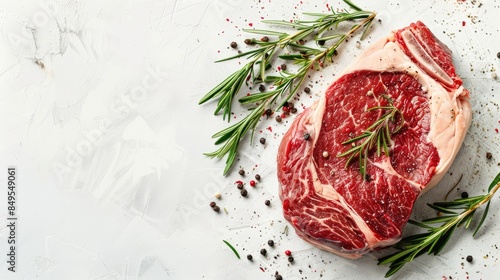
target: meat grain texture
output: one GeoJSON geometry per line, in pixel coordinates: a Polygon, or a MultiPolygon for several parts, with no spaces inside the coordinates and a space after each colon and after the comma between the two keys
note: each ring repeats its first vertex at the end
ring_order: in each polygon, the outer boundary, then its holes
{"type": "Polygon", "coordinates": [[[468,92],[462,85],[461,79],[456,75],[449,49],[437,39],[423,23],[416,22],[405,28],[393,32],[368,48],[337,78],[319,100],[297,117],[283,139],[278,152],[278,176],[284,216],[294,228],[300,237],[320,248],[348,258],[357,258],[375,249],[391,245],[400,240],[402,231],[410,216],[415,200],[423,193],[438,183],[451,165],[464,139],[472,118],[468,92]],[[366,171],[369,179],[362,178],[357,159],[346,167],[347,157],[336,157],[350,148],[342,143],[362,133],[383,114],[383,110],[366,110],[378,106],[385,106],[389,103],[383,96],[389,97],[404,117],[404,128],[396,134],[392,135],[389,156],[371,151],[368,158],[366,171]],[[303,137],[306,133],[310,135],[308,141],[303,137]]]}

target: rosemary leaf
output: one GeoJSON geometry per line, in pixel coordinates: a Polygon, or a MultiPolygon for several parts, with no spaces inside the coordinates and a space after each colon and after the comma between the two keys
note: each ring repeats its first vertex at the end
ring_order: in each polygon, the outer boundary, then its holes
{"type": "Polygon", "coordinates": [[[234,253],[239,260],[240,258],[239,254],[236,250],[228,241],[224,240],[223,241],[234,253]]]}
{"type": "Polygon", "coordinates": [[[245,104],[258,102],[260,101],[269,99],[271,97],[276,94],[273,90],[272,92],[266,92],[253,94],[240,98],[239,101],[240,103],[245,104]]]}
{"type": "MultiPolygon", "coordinates": [[[[330,14],[319,13],[313,12],[304,12],[303,14],[305,15],[319,17],[324,17],[330,15],[330,14]]],[[[316,21],[310,21],[300,20],[297,22],[312,23],[316,21]]]]}
{"type": "Polygon", "coordinates": [[[457,213],[453,210],[451,210],[447,208],[439,206],[433,204],[427,203],[428,206],[433,209],[439,212],[446,214],[452,214],[456,215],[457,213]]]}
{"type": "Polygon", "coordinates": [[[372,22],[373,21],[368,21],[370,22],[365,23],[364,28],[364,30],[360,38],[362,40],[363,40],[367,37],[368,33],[369,28],[370,29],[372,22]]]}
{"type": "MultiPolygon", "coordinates": [[[[265,78],[264,82],[273,83],[274,83],[281,80],[283,77],[269,75],[268,74],[265,78]]],[[[240,102],[245,103],[241,101],[241,100],[240,98],[240,102]]]]}
{"type": "Polygon", "coordinates": [[[326,41],[339,38],[341,38],[344,36],[341,34],[334,34],[336,35],[324,36],[326,37],[317,38],[316,41],[321,40],[326,41]]]}
{"type": "Polygon", "coordinates": [[[246,56],[256,55],[261,53],[265,51],[267,49],[265,48],[258,48],[260,49],[256,49],[245,52],[229,57],[215,61],[216,63],[223,62],[246,56]]]}
{"type": "Polygon", "coordinates": [[[458,225],[456,224],[454,224],[447,230],[443,233],[435,244],[437,245],[433,247],[431,247],[428,251],[428,253],[431,254],[431,253],[435,255],[439,254],[447,243],[458,225]]]}
{"type": "Polygon", "coordinates": [[[484,222],[489,210],[490,205],[490,201],[488,201],[488,202],[482,216],[480,221],[477,226],[473,234],[473,237],[475,237],[475,236],[484,222]]]}
{"type": "MultiPolygon", "coordinates": [[[[426,239],[429,235],[429,233],[422,233],[414,235],[401,239],[399,243],[398,241],[398,246],[399,248],[403,248],[420,243],[426,239]]],[[[427,227],[427,226],[425,227],[430,229],[433,227],[427,227]]]]}
{"type": "Polygon", "coordinates": [[[483,195],[481,196],[476,196],[463,199],[457,199],[453,201],[441,202],[437,202],[433,203],[434,205],[448,208],[453,209],[465,209],[469,208],[469,206],[482,200],[485,196],[483,195]]]}
{"type": "Polygon", "coordinates": [[[465,224],[465,228],[469,228],[469,227],[471,223],[473,218],[476,211],[475,209],[474,211],[470,211],[472,212],[464,219],[458,224],[459,226],[463,224],[465,224]]]}
{"type": "MultiPolygon", "coordinates": [[[[261,22],[268,24],[275,25],[277,25],[286,26],[299,28],[297,27],[302,27],[304,28],[309,26],[301,24],[295,22],[291,22],[282,20],[262,20],[261,22]]],[[[305,12],[304,14],[306,14],[305,12]]]]}
{"type": "Polygon", "coordinates": [[[352,8],[358,11],[362,11],[362,9],[357,6],[352,2],[349,0],[344,0],[344,2],[350,6],[352,8]]]}
{"type": "Polygon", "coordinates": [[[489,193],[495,186],[499,184],[500,180],[500,172],[494,179],[488,188],[489,193]]]}
{"type": "Polygon", "coordinates": [[[250,33],[263,35],[278,36],[278,37],[282,36],[286,36],[287,34],[288,33],[273,31],[269,30],[255,29],[243,29],[244,32],[250,33]]]}
{"type": "Polygon", "coordinates": [[[456,215],[449,215],[445,216],[440,216],[423,220],[422,222],[428,224],[440,223],[449,221],[454,219],[458,216],[456,215]]]}
{"type": "Polygon", "coordinates": [[[284,60],[294,60],[303,58],[303,55],[299,54],[289,54],[285,55],[281,55],[278,57],[284,60]]]}
{"type": "Polygon", "coordinates": [[[424,228],[428,228],[428,229],[432,228],[432,227],[423,223],[416,221],[410,219],[409,221],[408,219],[408,223],[424,228]]]}
{"type": "Polygon", "coordinates": [[[395,265],[391,265],[389,270],[386,274],[385,277],[389,277],[396,273],[398,271],[403,267],[405,263],[403,262],[398,263],[400,264],[395,265]]]}

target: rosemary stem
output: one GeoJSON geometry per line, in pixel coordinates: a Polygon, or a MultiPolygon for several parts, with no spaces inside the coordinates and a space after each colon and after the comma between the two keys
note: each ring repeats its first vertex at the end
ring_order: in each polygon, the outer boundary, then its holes
{"type": "Polygon", "coordinates": [[[370,16],[368,17],[360,24],[351,29],[347,34],[347,36],[351,35],[355,32],[360,28],[375,18],[377,14],[376,12],[372,12],[370,16]]]}

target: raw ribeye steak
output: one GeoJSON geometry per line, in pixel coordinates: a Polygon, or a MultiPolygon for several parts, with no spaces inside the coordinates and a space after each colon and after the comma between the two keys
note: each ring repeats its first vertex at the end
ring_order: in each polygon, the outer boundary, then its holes
{"type": "Polygon", "coordinates": [[[405,28],[393,32],[364,51],[331,85],[318,101],[299,115],[285,135],[280,146],[277,159],[280,190],[284,216],[293,226],[300,237],[318,247],[348,258],[356,258],[372,250],[394,244],[401,238],[402,231],[409,218],[416,199],[441,179],[452,163],[462,143],[471,121],[471,110],[468,91],[463,88],[461,79],[456,75],[449,49],[439,41],[423,23],[417,22],[405,28]],[[366,138],[347,144],[345,142],[370,130],[370,126],[383,116],[392,105],[400,111],[393,120],[388,122],[389,134],[402,125],[400,130],[391,135],[387,144],[388,152],[377,153],[376,146],[367,151],[365,177],[361,175],[361,165],[358,155],[347,165],[348,156],[338,157],[352,147],[361,145],[366,138]]]}

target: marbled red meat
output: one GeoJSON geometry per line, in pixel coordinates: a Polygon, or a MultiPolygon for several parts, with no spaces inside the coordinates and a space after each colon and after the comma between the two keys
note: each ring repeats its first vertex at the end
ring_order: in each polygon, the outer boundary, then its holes
{"type": "Polygon", "coordinates": [[[471,120],[471,111],[468,91],[464,89],[452,63],[450,51],[439,41],[423,23],[418,22],[396,31],[371,46],[337,78],[319,100],[297,117],[283,139],[278,154],[278,176],[284,216],[293,226],[300,237],[321,248],[349,258],[356,258],[374,249],[394,244],[400,239],[402,231],[410,216],[415,201],[420,195],[438,182],[451,164],[462,143],[471,120]],[[383,110],[366,110],[373,107],[388,105],[389,99],[404,117],[404,127],[397,133],[392,135],[389,156],[371,151],[368,157],[366,179],[362,177],[357,159],[346,167],[347,157],[336,157],[350,148],[342,143],[363,132],[383,114],[383,110]],[[306,133],[310,135],[309,139],[303,138],[306,133]]]}

